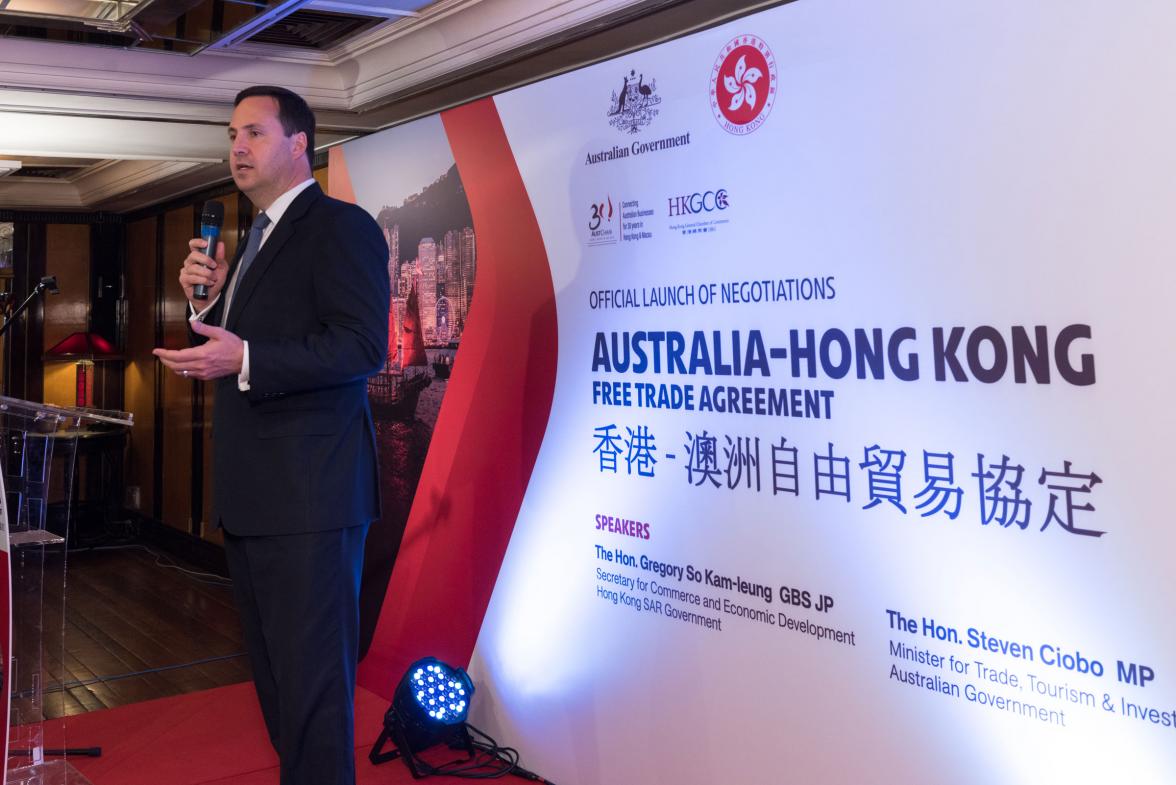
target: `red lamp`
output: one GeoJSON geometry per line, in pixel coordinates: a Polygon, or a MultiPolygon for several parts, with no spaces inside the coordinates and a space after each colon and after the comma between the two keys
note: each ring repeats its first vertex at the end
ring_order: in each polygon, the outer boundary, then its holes
{"type": "Polygon", "coordinates": [[[80,407],[91,407],[93,403],[94,366],[96,361],[105,361],[122,359],[113,345],[103,337],[93,332],[75,332],[68,336],[45,352],[45,359],[52,361],[76,360],[76,405],[80,407]]]}

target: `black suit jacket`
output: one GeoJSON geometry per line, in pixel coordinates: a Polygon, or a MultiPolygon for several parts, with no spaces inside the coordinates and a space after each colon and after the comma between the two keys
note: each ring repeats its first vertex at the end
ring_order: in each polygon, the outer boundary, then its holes
{"type": "MultiPolygon", "coordinates": [[[[362,208],[327,197],[315,183],[299,194],[279,220],[233,295],[225,328],[249,342],[250,390],[241,392],[235,375],[217,380],[212,429],[215,515],[228,532],[238,535],[271,535],[323,531],[364,524],[380,516],[375,433],[365,382],[386,360],[390,295],[386,241],[374,220],[362,208]]],[[[221,324],[224,296],[205,320],[211,324],[221,324]]]]}

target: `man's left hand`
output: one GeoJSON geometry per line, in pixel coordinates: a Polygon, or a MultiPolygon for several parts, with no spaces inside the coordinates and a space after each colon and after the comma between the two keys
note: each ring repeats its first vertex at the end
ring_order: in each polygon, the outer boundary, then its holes
{"type": "Polygon", "coordinates": [[[161,360],[163,364],[181,376],[208,381],[227,376],[238,376],[242,369],[244,343],[237,335],[222,328],[206,324],[198,320],[190,322],[193,331],[209,340],[201,345],[180,350],[154,349],[153,354],[161,360]]]}

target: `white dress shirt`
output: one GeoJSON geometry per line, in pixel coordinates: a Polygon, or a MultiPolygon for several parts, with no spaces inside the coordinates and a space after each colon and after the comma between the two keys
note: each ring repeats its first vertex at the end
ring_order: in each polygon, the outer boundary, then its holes
{"type": "MultiPolygon", "coordinates": [[[[270,218],[270,223],[263,232],[259,248],[259,252],[294,199],[304,190],[316,181],[312,178],[308,178],[279,196],[264,212],[270,218]]],[[[197,314],[190,303],[190,321],[204,321],[205,317],[216,304],[225,291],[229,292],[222,324],[226,322],[228,313],[235,291],[235,282],[239,269],[239,265],[232,278],[227,283],[218,296],[197,314]]],[[[243,351],[242,368],[238,376],[238,386],[241,391],[250,390],[249,377],[249,348],[248,341],[243,341],[243,351]]]]}

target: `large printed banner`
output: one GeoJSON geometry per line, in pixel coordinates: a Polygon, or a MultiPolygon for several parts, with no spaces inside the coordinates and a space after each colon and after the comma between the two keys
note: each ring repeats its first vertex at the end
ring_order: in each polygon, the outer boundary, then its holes
{"type": "Polygon", "coordinates": [[[466,214],[453,211],[453,243],[417,232],[391,272],[417,292],[427,352],[461,337],[362,679],[386,693],[410,660],[430,653],[471,666],[474,724],[521,751],[525,765],[562,785],[653,783],[1176,783],[1176,531],[1167,517],[1174,421],[1168,395],[1176,379],[1166,358],[1176,271],[1171,228],[1176,207],[1175,8],[1166,3],[1073,1],[954,3],[803,0],[357,141],[342,150],[356,200],[377,216],[390,205],[440,205],[424,187],[452,167],[462,186],[476,249],[477,288],[460,277],[466,214]],[[425,146],[445,153],[397,193],[380,193],[426,161],[425,146]]]}

